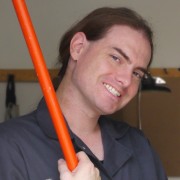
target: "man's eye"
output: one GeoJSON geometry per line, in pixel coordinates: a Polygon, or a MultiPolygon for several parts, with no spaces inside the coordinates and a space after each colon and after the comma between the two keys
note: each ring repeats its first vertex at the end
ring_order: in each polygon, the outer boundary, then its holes
{"type": "Polygon", "coordinates": [[[133,74],[135,77],[141,80],[143,78],[144,74],[141,72],[134,71],[133,74]]]}
{"type": "Polygon", "coordinates": [[[112,59],[119,62],[120,60],[118,57],[114,55],[110,55],[112,59]]]}

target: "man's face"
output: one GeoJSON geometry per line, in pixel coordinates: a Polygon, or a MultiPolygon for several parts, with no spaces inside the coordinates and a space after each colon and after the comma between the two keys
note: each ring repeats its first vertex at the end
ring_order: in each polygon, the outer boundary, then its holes
{"type": "Polygon", "coordinates": [[[151,54],[151,48],[149,43],[145,37],[142,32],[133,29],[127,26],[118,25],[111,28],[108,32],[105,37],[97,41],[85,41],[80,52],[73,70],[72,80],[74,87],[74,93],[75,91],[78,97],[79,95],[78,100],[82,102],[81,104],[100,114],[111,114],[125,106],[136,94],[142,77],[147,67],[150,60],[151,54]]]}

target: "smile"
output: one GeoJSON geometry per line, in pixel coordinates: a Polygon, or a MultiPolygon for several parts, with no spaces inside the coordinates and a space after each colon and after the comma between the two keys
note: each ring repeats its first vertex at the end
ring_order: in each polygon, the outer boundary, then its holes
{"type": "Polygon", "coordinates": [[[108,91],[113,95],[117,97],[120,97],[121,94],[113,87],[108,84],[104,83],[103,84],[108,91]]]}

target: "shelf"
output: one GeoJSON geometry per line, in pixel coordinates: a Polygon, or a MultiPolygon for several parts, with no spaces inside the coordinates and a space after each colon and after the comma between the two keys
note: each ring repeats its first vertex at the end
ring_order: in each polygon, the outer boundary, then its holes
{"type": "MultiPolygon", "coordinates": [[[[15,81],[18,82],[37,82],[37,77],[35,72],[34,69],[0,69],[0,82],[6,82],[9,74],[13,74],[15,77],[15,81]]],[[[168,77],[180,77],[180,69],[174,68],[152,68],[151,67],[150,72],[153,76],[168,77]]],[[[56,78],[59,71],[58,69],[49,69],[50,77],[53,79],[55,76],[56,78]]]]}
{"type": "Polygon", "coordinates": [[[180,68],[152,68],[151,67],[150,72],[152,75],[153,76],[168,77],[175,77],[173,78],[178,77],[180,77],[180,68]]]}
{"type": "MultiPolygon", "coordinates": [[[[8,75],[10,74],[14,75],[16,83],[17,82],[36,82],[38,81],[36,73],[35,73],[34,69],[4,69],[0,69],[0,82],[6,82],[7,80],[8,75]]],[[[54,69],[49,69],[49,73],[51,78],[57,77],[58,71],[60,70],[54,69]]]]}

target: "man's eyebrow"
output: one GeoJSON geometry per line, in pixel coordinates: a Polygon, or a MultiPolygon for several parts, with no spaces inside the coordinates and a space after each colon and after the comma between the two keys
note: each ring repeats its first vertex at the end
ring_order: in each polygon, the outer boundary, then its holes
{"type": "Polygon", "coordinates": [[[118,52],[120,54],[127,60],[128,60],[129,63],[130,61],[130,59],[126,53],[121,49],[116,47],[111,47],[118,52]]]}

